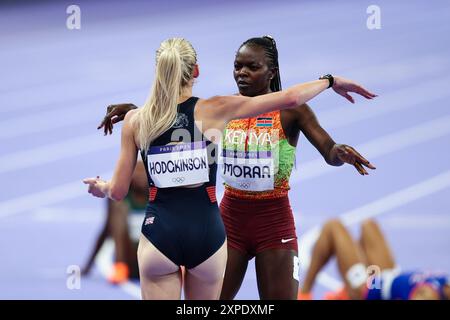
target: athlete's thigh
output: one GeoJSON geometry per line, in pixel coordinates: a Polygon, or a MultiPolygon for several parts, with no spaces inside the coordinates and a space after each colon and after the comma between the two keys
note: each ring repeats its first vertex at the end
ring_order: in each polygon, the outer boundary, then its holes
{"type": "Polygon", "coordinates": [[[225,241],[221,247],[209,258],[195,267],[186,270],[184,281],[185,297],[190,300],[194,299],[209,300],[213,299],[215,300],[219,299],[223,281],[227,258],[227,242],[225,241]]]}
{"type": "Polygon", "coordinates": [[[261,299],[290,299],[295,300],[297,297],[299,281],[298,280],[298,255],[297,251],[290,249],[268,249],[256,255],[256,261],[255,259],[257,278],[258,288],[259,294],[261,299]]]}
{"type": "Polygon", "coordinates": [[[361,236],[359,244],[367,260],[367,265],[370,266],[371,265],[376,266],[382,270],[387,269],[391,269],[395,268],[395,260],[386,239],[379,226],[374,220],[369,219],[363,222],[361,226],[361,236]]]}
{"type": "Polygon", "coordinates": [[[179,271],[179,266],[173,262],[166,256],[148,240],[145,236],[141,235],[139,242],[137,255],[140,272],[140,276],[144,276],[149,277],[162,275],[169,274],[179,271]]]}
{"type": "Polygon", "coordinates": [[[232,247],[228,246],[228,257],[227,261],[226,268],[222,290],[220,298],[222,300],[230,300],[234,299],[241,286],[247,269],[248,263],[248,255],[232,247]]]}
{"type": "Polygon", "coordinates": [[[138,248],[138,261],[142,298],[147,300],[150,299],[180,299],[181,293],[182,280],[180,268],[155,247],[148,239],[141,235],[138,248]]]}

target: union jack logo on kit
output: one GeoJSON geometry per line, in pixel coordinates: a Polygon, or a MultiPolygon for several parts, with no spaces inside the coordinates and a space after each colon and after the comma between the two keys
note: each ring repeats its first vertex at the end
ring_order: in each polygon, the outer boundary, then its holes
{"type": "Polygon", "coordinates": [[[145,219],[144,225],[146,225],[153,224],[154,222],[155,217],[153,216],[151,217],[149,217],[145,219]]]}

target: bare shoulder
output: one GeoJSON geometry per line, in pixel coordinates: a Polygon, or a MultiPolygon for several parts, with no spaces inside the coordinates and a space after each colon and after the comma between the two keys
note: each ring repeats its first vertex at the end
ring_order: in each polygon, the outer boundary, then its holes
{"type": "Polygon", "coordinates": [[[128,112],[127,112],[124,119],[124,123],[122,129],[122,134],[130,139],[132,139],[136,145],[137,147],[138,143],[138,139],[137,137],[138,129],[138,121],[137,121],[139,113],[139,109],[135,109],[128,112]]]}
{"type": "Polygon", "coordinates": [[[312,111],[311,110],[310,106],[306,103],[299,105],[292,109],[299,113],[304,112],[312,111]]]}
{"type": "Polygon", "coordinates": [[[298,120],[306,113],[310,110],[309,106],[306,104],[302,104],[292,108],[290,108],[281,110],[282,113],[288,118],[296,121],[297,120],[298,120]]]}
{"type": "Polygon", "coordinates": [[[124,118],[124,123],[122,131],[123,130],[130,130],[134,132],[136,129],[138,124],[137,122],[139,111],[139,109],[134,109],[127,112],[124,118]]]}
{"type": "Polygon", "coordinates": [[[301,118],[305,118],[309,117],[314,116],[314,113],[312,109],[308,104],[304,103],[292,109],[293,112],[297,118],[297,120],[300,120],[301,118]]]}
{"type": "Polygon", "coordinates": [[[135,118],[139,111],[139,109],[133,109],[129,111],[128,111],[125,116],[124,121],[125,122],[129,122],[133,120],[133,118],[135,118]]]}

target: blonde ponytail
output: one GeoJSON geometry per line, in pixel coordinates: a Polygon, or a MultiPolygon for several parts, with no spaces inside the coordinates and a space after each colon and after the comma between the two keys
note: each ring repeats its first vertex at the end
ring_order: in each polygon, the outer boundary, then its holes
{"type": "Polygon", "coordinates": [[[192,78],[192,72],[196,62],[196,53],[192,46],[187,40],[180,38],[172,38],[163,42],[157,51],[156,60],[156,72],[150,95],[143,107],[140,109],[136,118],[138,129],[138,140],[140,144],[140,149],[147,152],[151,142],[170,128],[176,122],[178,101],[184,88],[192,78]]]}

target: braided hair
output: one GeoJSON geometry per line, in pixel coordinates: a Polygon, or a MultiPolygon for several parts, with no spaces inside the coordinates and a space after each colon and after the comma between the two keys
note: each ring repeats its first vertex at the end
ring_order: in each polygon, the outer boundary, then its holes
{"type": "Polygon", "coordinates": [[[257,46],[264,49],[266,58],[268,59],[270,68],[276,68],[276,73],[274,77],[270,83],[270,88],[273,92],[282,91],[281,83],[279,67],[278,58],[278,52],[274,38],[268,35],[267,36],[251,38],[242,43],[239,49],[246,45],[257,46]]]}

